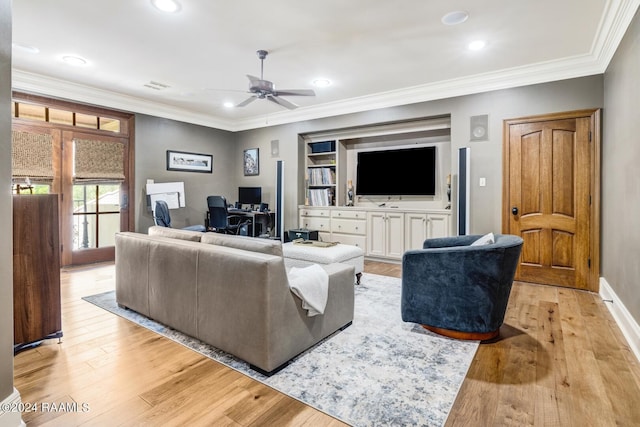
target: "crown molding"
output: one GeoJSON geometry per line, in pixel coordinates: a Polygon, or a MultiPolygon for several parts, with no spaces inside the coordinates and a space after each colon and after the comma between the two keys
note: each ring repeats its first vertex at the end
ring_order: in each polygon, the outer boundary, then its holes
{"type": "Polygon", "coordinates": [[[151,115],[220,129],[234,132],[354,113],[486,92],[604,73],[603,64],[591,55],[584,55],[572,58],[530,65],[416,86],[308,107],[304,107],[291,111],[284,111],[245,119],[227,120],[163,104],[74,83],[51,78],[18,70],[13,70],[13,85],[15,89],[133,112],[151,115]]]}
{"type": "Polygon", "coordinates": [[[328,103],[242,119],[225,119],[131,96],[13,69],[13,89],[56,97],[196,124],[234,132],[373,110],[479,93],[581,77],[604,73],[627,29],[640,5],[640,0],[611,0],[605,4],[605,10],[589,53],[559,60],[549,61],[461,78],[447,80],[328,103]]]}
{"type": "Polygon", "coordinates": [[[166,104],[152,101],[94,87],[19,70],[14,68],[12,72],[12,89],[57,98],[90,104],[130,112],[150,115],[224,130],[233,131],[235,126],[233,122],[206,114],[198,113],[166,104]]]}
{"type": "Polygon", "coordinates": [[[263,117],[237,120],[235,130],[237,131],[341,115],[442,99],[491,91],[592,75],[603,73],[602,67],[589,55],[514,68],[462,78],[448,80],[365,96],[311,107],[305,107],[290,111],[268,115],[267,122],[263,117]]]}
{"type": "Polygon", "coordinates": [[[611,0],[605,5],[605,10],[593,43],[592,52],[602,66],[604,73],[615,53],[638,9],[640,6],[640,0],[611,0]]]}

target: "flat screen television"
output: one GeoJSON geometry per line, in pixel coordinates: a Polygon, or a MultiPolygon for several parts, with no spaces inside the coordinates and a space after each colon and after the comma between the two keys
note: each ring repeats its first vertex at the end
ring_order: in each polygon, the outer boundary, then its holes
{"type": "Polygon", "coordinates": [[[356,188],[356,194],[363,196],[393,196],[397,195],[426,196],[435,196],[436,170],[436,146],[404,149],[397,149],[378,151],[359,151],[357,157],[356,188]]]}
{"type": "Polygon", "coordinates": [[[262,200],[261,191],[261,187],[238,187],[238,202],[243,205],[259,205],[262,200]]]}

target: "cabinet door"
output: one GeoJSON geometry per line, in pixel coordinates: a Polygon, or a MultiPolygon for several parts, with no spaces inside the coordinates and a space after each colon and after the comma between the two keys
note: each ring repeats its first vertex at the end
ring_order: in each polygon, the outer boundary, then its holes
{"type": "Polygon", "coordinates": [[[385,256],[386,236],[386,229],[385,224],[386,216],[384,213],[376,212],[370,212],[367,216],[367,255],[376,256],[385,256]]]}
{"type": "Polygon", "coordinates": [[[404,213],[386,213],[386,256],[397,259],[401,259],[405,249],[404,240],[404,213]]]}
{"type": "Polygon", "coordinates": [[[429,214],[427,220],[428,225],[427,238],[436,238],[445,237],[449,236],[449,215],[429,214]]]}
{"type": "Polygon", "coordinates": [[[427,214],[417,213],[405,213],[405,245],[406,250],[417,249],[422,249],[424,241],[427,237],[427,214]]]}

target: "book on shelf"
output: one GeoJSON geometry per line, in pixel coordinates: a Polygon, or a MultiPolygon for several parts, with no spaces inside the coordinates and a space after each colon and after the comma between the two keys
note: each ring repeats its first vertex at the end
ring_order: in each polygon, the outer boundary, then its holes
{"type": "Polygon", "coordinates": [[[335,169],[328,167],[320,167],[318,168],[307,168],[307,176],[310,185],[335,185],[335,169]]]}
{"type": "Polygon", "coordinates": [[[331,206],[334,204],[335,196],[333,188],[324,188],[322,189],[309,189],[308,194],[309,206],[331,206]]]}

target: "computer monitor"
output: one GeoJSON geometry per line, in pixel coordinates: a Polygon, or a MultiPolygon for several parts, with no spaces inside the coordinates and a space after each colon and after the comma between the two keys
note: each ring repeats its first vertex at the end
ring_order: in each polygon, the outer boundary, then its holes
{"type": "Polygon", "coordinates": [[[238,202],[243,205],[259,205],[262,201],[261,191],[261,187],[238,187],[238,202]]]}

